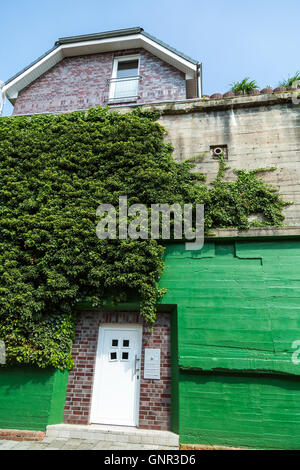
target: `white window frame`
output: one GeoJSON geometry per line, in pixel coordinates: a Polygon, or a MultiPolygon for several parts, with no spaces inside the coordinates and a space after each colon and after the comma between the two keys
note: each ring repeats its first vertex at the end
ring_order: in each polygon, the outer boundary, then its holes
{"type": "MultiPolygon", "coordinates": [[[[114,60],[112,73],[112,77],[111,78],[116,80],[117,76],[118,66],[119,62],[123,62],[133,60],[138,60],[138,72],[137,76],[139,76],[140,72],[140,55],[124,55],[126,56],[115,57],[114,60]]],[[[117,101],[131,99],[135,98],[136,97],[120,98],[116,98],[115,95],[115,83],[117,83],[113,80],[110,84],[109,97],[109,101],[117,101]]],[[[137,85],[137,93],[136,98],[138,96],[139,82],[137,85]]]]}

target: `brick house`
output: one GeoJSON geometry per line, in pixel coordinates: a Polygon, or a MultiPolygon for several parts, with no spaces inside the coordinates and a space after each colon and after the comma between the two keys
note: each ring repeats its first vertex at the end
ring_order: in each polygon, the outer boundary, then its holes
{"type": "MultiPolygon", "coordinates": [[[[206,173],[209,182],[217,175],[218,163],[214,157],[215,149],[223,148],[230,167],[250,169],[276,166],[278,170],[264,175],[265,181],[276,185],[285,199],[295,203],[285,208],[286,226],[281,228],[253,228],[243,232],[233,229],[216,230],[215,236],[208,238],[203,251],[189,254],[180,243],[168,247],[165,258],[166,269],[159,284],[168,291],[159,310],[158,320],[152,332],[138,316],[138,304],[121,304],[115,309],[93,310],[89,304],[81,304],[73,351],[75,366],[71,373],[50,372],[47,400],[51,409],[41,425],[41,405],[34,410],[26,403],[26,417],[31,416],[31,429],[42,430],[49,424],[99,424],[122,425],[154,430],[170,430],[180,435],[181,442],[270,448],[300,448],[300,366],[292,362],[293,344],[300,336],[299,306],[300,298],[300,164],[300,106],[294,106],[291,91],[266,92],[245,96],[214,95],[209,99],[202,99],[202,65],[138,28],[59,39],[50,51],[5,83],[3,91],[14,106],[13,115],[71,112],[106,105],[126,112],[139,104],[145,109],[157,108],[161,113],[161,120],[175,149],[173,158],[183,161],[197,154],[203,155],[197,169],[206,173]]],[[[17,370],[1,378],[7,385],[0,394],[0,428],[29,429],[29,421],[15,420],[1,408],[1,400],[7,400],[10,383],[18,382],[20,397],[30,393],[39,404],[39,393],[27,384],[42,372],[32,371],[21,386],[17,370]]],[[[22,401],[16,415],[21,416],[24,405],[22,401]]],[[[235,176],[231,170],[226,174],[229,179],[235,176]]]]}
{"type": "Polygon", "coordinates": [[[140,27],[118,31],[59,39],[51,50],[17,75],[8,80],[3,89],[6,96],[14,106],[14,115],[26,114],[66,112],[87,109],[93,106],[152,103],[184,100],[188,98],[201,98],[201,64],[179,52],[145,32],[140,27]]]}

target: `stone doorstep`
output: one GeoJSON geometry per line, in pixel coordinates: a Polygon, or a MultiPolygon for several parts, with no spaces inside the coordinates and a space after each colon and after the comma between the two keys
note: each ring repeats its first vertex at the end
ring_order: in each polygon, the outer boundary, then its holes
{"type": "Polygon", "coordinates": [[[62,438],[106,441],[133,444],[141,444],[156,445],[170,447],[175,447],[179,448],[179,436],[169,431],[161,431],[140,429],[132,427],[120,426],[92,425],[77,425],[61,424],[59,425],[51,425],[47,426],[46,436],[50,438],[62,438]]]}

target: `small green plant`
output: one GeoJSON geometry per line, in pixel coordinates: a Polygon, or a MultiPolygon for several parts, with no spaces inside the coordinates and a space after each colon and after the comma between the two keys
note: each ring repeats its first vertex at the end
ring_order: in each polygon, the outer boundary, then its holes
{"type": "Polygon", "coordinates": [[[279,83],[279,86],[285,87],[289,87],[293,85],[294,82],[299,81],[298,85],[297,83],[297,88],[300,88],[300,73],[298,70],[291,78],[289,75],[288,79],[284,80],[283,81],[279,83]]]}
{"type": "Polygon", "coordinates": [[[250,92],[254,90],[259,88],[255,80],[250,81],[250,78],[248,77],[239,82],[234,82],[230,85],[231,87],[231,91],[235,93],[245,94],[250,92]]]}

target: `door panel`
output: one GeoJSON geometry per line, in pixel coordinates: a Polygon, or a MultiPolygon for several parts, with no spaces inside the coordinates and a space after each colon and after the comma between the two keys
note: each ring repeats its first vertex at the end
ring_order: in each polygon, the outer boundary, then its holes
{"type": "Polygon", "coordinates": [[[96,363],[92,404],[91,422],[95,423],[134,426],[138,426],[138,415],[140,372],[141,344],[142,332],[141,326],[130,326],[114,325],[100,327],[96,363]]]}

